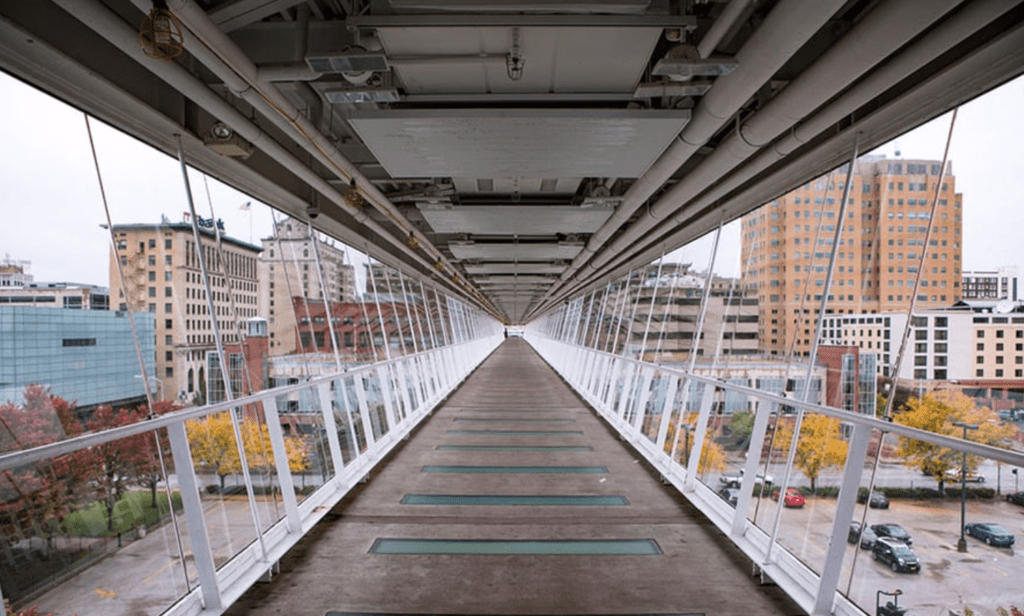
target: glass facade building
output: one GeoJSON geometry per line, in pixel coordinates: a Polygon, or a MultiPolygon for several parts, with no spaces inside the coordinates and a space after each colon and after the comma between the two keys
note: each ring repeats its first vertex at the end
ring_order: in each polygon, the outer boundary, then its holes
{"type": "MultiPolygon", "coordinates": [[[[25,385],[34,384],[49,386],[51,393],[76,402],[79,407],[130,400],[144,396],[144,388],[128,315],[124,312],[92,311],[28,307],[0,307],[0,402],[21,402],[25,385]]],[[[134,318],[148,374],[152,375],[155,368],[155,316],[147,313],[135,313],[134,318]]]]}

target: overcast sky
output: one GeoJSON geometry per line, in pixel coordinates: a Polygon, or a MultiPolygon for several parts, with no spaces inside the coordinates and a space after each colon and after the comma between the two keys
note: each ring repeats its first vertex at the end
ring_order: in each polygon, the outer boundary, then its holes
{"type": "MultiPolygon", "coordinates": [[[[100,226],[105,218],[82,113],[0,72],[0,226],[0,255],[31,262],[31,272],[37,281],[70,281],[107,286],[109,237],[100,226]]],[[[964,194],[964,269],[987,269],[1016,264],[1024,274],[1024,112],[1024,78],[1020,78],[960,108],[950,151],[958,191],[964,194]]],[[[113,223],[159,223],[162,214],[172,221],[181,221],[187,204],[178,162],[94,120],[92,125],[113,223]]],[[[272,232],[270,208],[210,178],[210,192],[215,216],[224,220],[228,236],[257,243],[272,232]],[[240,209],[247,201],[254,204],[249,212],[240,209]]],[[[895,157],[897,146],[904,158],[941,159],[949,124],[949,113],[873,152],[895,157]]],[[[731,275],[738,273],[738,230],[730,229],[722,248],[722,266],[715,269],[731,275]]],[[[200,216],[211,216],[202,175],[194,172],[189,175],[200,216]]],[[[678,259],[692,261],[699,270],[707,266],[706,247],[678,250],[678,259]]]]}

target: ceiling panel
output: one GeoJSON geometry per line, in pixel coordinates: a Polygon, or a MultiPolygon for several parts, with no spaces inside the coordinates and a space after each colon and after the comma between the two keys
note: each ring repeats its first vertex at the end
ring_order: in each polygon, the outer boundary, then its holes
{"type": "Polygon", "coordinates": [[[489,276],[475,277],[473,281],[483,286],[492,285],[549,285],[554,281],[554,277],[545,276],[515,275],[493,275],[489,276]]]}
{"type": "Polygon", "coordinates": [[[583,250],[583,243],[498,243],[450,242],[448,247],[457,260],[498,261],[516,260],[521,261],[532,261],[571,260],[583,250]]]}
{"type": "Polygon", "coordinates": [[[492,274],[546,274],[557,275],[563,272],[567,266],[545,263],[494,262],[496,263],[465,264],[464,268],[467,274],[471,275],[492,274]]]}
{"type": "Polygon", "coordinates": [[[689,120],[690,112],[686,110],[623,109],[613,110],[583,109],[476,109],[408,110],[355,110],[346,114],[352,126],[391,176],[398,178],[446,177],[496,178],[607,177],[639,177],[661,154],[689,120]]]}
{"type": "Polygon", "coordinates": [[[462,206],[419,204],[420,212],[436,233],[467,233],[473,235],[502,235],[541,236],[559,233],[594,233],[614,212],[614,207],[542,206],[462,206]]]}
{"type": "Polygon", "coordinates": [[[429,93],[519,93],[548,92],[552,93],[633,92],[638,85],[663,28],[659,27],[497,27],[456,28],[440,27],[382,27],[377,30],[379,38],[406,92],[410,94],[429,93]],[[514,30],[518,32],[518,45],[524,64],[521,79],[509,79],[505,58],[513,47],[514,30]]]}

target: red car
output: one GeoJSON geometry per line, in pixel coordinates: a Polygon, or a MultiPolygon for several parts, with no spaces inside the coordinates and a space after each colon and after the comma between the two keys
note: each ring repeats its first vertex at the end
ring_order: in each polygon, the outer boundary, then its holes
{"type": "MultiPolygon", "coordinates": [[[[797,488],[787,488],[783,503],[785,507],[796,508],[804,507],[805,499],[802,493],[797,488]]],[[[777,490],[772,493],[772,499],[778,501],[779,497],[779,491],[777,490]]]]}

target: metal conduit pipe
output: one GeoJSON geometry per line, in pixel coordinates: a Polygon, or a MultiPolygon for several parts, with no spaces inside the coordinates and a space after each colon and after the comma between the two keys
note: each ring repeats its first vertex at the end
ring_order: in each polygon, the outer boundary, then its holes
{"type": "Polygon", "coordinates": [[[679,136],[648,170],[631,185],[613,214],[588,240],[586,247],[560,276],[560,282],[545,295],[545,300],[574,275],[633,214],[709,139],[724,125],[726,121],[780,69],[787,59],[809,40],[845,3],[841,0],[825,0],[809,3],[798,0],[782,0],[768,15],[765,21],[736,55],[737,68],[728,74],[717,78],[712,88],[698,102],[691,119],[679,136]]]}
{"type": "MultiPolygon", "coordinates": [[[[677,208],[717,183],[724,176],[826,101],[833,92],[840,91],[920,33],[959,4],[961,0],[937,0],[925,3],[905,2],[888,2],[873,11],[851,31],[742,126],[739,134],[732,134],[706,159],[680,182],[667,191],[651,208],[655,217],[661,219],[673,217],[672,225],[681,221],[674,215],[677,208]]],[[[594,263],[599,267],[613,258],[616,252],[647,234],[658,222],[645,219],[631,226],[602,253],[594,257],[594,263]]]]}
{"type": "MultiPolygon", "coordinates": [[[[205,12],[192,0],[169,0],[168,7],[199,40],[201,46],[189,45],[189,51],[227,83],[235,85],[235,93],[260,109],[271,122],[295,138],[296,143],[331,169],[345,182],[355,178],[371,204],[387,217],[407,235],[411,234],[432,258],[441,261],[468,289],[467,294],[496,312],[468,279],[462,276],[441,252],[363,175],[353,163],[343,156],[329,140],[272,84],[258,80],[258,68],[227,35],[220,31],[205,12]],[[207,59],[220,61],[207,63],[207,59]]],[[[411,250],[402,250],[407,255],[411,250]]]]}
{"type": "MultiPolygon", "coordinates": [[[[883,112],[867,118],[854,128],[868,137],[865,149],[884,143],[908,120],[919,116],[922,110],[926,110],[925,115],[940,115],[953,105],[967,101],[967,95],[956,96],[953,102],[947,101],[952,84],[958,84],[971,93],[983,91],[993,86],[990,74],[1011,74],[1005,67],[1017,66],[1016,74],[1024,73],[1024,27],[1019,29],[991,43],[978,53],[972,55],[937,79],[928,82],[910,92],[883,112]]],[[[657,258],[662,245],[680,245],[692,239],[693,227],[712,227],[723,216],[728,219],[764,201],[764,195],[781,193],[794,183],[792,176],[799,172],[795,171],[782,177],[776,175],[749,187],[732,197],[717,210],[689,221],[687,227],[630,256],[628,260],[622,260],[613,265],[614,269],[604,271],[601,277],[612,276],[657,258]]],[[[788,169],[814,169],[824,159],[833,160],[828,151],[830,144],[824,144],[789,163],[788,169]]],[[[1003,7],[1014,8],[1011,4],[1001,0],[985,0],[969,4],[973,12],[983,4],[988,5],[990,19],[997,19],[1003,7]]],[[[694,214],[716,202],[710,193],[692,204],[694,214]]],[[[582,290],[595,285],[595,280],[582,281],[574,290],[582,290]]],[[[767,149],[763,156],[776,163],[778,154],[767,149]]],[[[749,177],[755,176],[758,171],[751,169],[749,177]]],[[[954,30],[961,25],[950,25],[954,30]]],[[[834,159],[841,161],[843,157],[839,156],[834,159]]],[[[942,35],[936,32],[936,40],[942,35]]]]}
{"type": "MultiPolygon", "coordinates": [[[[236,131],[239,135],[263,151],[340,207],[351,209],[345,202],[342,194],[328,182],[316,174],[283,147],[250,122],[248,118],[207,87],[202,81],[174,62],[146,63],[147,68],[164,81],[177,89],[236,131]]],[[[144,61],[139,49],[137,31],[118,16],[95,0],[54,0],[55,4],[98,33],[128,56],[140,62],[144,61]]],[[[379,224],[357,209],[352,216],[428,269],[433,265],[406,247],[404,239],[396,238],[379,224]]]]}
{"type": "Polygon", "coordinates": [[[724,36],[735,24],[752,4],[753,0],[731,0],[698,44],[697,51],[701,58],[708,58],[713,52],[724,36]]]}
{"type": "Polygon", "coordinates": [[[760,153],[722,181],[717,182],[696,200],[689,203],[670,220],[659,225],[645,235],[656,237],[666,234],[680,224],[690,222],[691,217],[730,193],[798,148],[807,138],[820,134],[884,92],[893,83],[913,73],[928,63],[945,50],[969,38],[977,31],[998,19],[1020,4],[997,0],[979,0],[965,4],[954,20],[946,20],[921,38],[919,42],[861,80],[842,96],[782,137],[772,148],[761,148],[760,153]]]}
{"type": "MultiPolygon", "coordinates": [[[[674,215],[677,208],[711,186],[776,137],[792,127],[794,123],[826,101],[830,94],[852,82],[962,2],[962,0],[937,0],[923,4],[900,2],[884,4],[870,14],[791,84],[743,125],[741,135],[732,135],[682,181],[674,186],[651,207],[652,217],[641,219],[591,260],[596,269],[609,262],[624,248],[646,235],[662,220],[674,215]],[[833,87],[822,88],[823,83],[833,87]]],[[[679,224],[679,217],[674,217],[668,224],[679,224]]]]}

